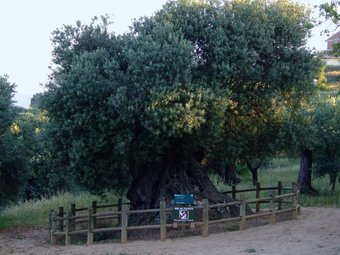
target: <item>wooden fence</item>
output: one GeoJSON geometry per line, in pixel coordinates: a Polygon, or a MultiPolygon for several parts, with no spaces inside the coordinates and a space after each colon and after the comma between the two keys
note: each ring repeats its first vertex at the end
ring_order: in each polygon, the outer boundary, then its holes
{"type": "Polygon", "coordinates": [[[300,191],[298,186],[294,182],[290,188],[283,187],[280,181],[277,186],[264,188],[258,183],[255,189],[250,189],[238,190],[234,185],[230,191],[224,193],[231,193],[235,201],[228,203],[209,204],[209,200],[205,199],[198,205],[191,207],[195,210],[200,210],[201,219],[197,219],[193,222],[187,223],[182,223],[178,222],[168,223],[168,214],[173,212],[175,206],[167,207],[165,201],[160,201],[160,208],[155,209],[137,210],[130,210],[128,204],[124,204],[120,198],[117,204],[105,205],[98,205],[96,201],[92,202],[92,206],[88,208],[76,208],[76,204],[72,204],[69,210],[65,213],[63,207],[59,208],[58,212],[52,210],[49,215],[49,227],[51,244],[56,244],[58,236],[64,237],[65,246],[70,244],[73,237],[82,234],[87,236],[87,244],[92,244],[94,240],[94,233],[112,232],[116,231],[120,232],[120,237],[121,243],[126,243],[128,239],[128,232],[133,230],[160,229],[160,240],[167,240],[167,229],[176,228],[180,226],[193,228],[200,227],[202,236],[209,236],[209,226],[213,224],[232,222],[239,222],[239,230],[245,230],[246,226],[246,220],[267,216],[269,216],[269,222],[272,224],[276,223],[276,215],[292,211],[292,219],[296,219],[300,212],[299,197],[300,191]],[[240,207],[240,215],[236,217],[213,220],[208,219],[210,210],[215,208],[224,209],[236,205],[240,207]],[[129,216],[136,214],[146,214],[149,213],[157,214],[160,221],[156,224],[151,225],[129,226],[129,216]],[[246,206],[255,204],[254,214],[246,215],[246,206]],[[255,198],[245,200],[244,192],[255,192],[255,198]],[[113,222],[113,226],[102,226],[98,223],[103,220],[113,222]],[[261,197],[261,191],[269,191],[270,195],[265,197],[261,197]],[[265,209],[260,206],[265,203],[269,204],[269,207],[265,209]],[[109,209],[111,210],[102,211],[102,209],[109,209]],[[239,192],[240,198],[236,198],[239,192]],[[286,205],[283,209],[283,204],[286,205]]]}

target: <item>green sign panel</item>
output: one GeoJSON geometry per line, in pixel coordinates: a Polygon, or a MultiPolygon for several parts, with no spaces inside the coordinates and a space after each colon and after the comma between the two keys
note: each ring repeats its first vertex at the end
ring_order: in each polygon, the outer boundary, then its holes
{"type": "Polygon", "coordinates": [[[174,201],[173,199],[174,205],[194,205],[194,195],[192,194],[175,194],[174,197],[174,201]]]}
{"type": "Polygon", "coordinates": [[[175,207],[173,213],[173,217],[175,222],[193,222],[194,220],[194,208],[188,207],[175,207]]]}

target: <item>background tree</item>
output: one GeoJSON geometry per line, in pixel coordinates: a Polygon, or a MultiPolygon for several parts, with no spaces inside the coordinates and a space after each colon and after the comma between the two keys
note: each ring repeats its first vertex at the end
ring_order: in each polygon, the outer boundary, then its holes
{"type": "Polygon", "coordinates": [[[315,138],[319,128],[315,124],[314,120],[315,116],[314,112],[317,106],[317,100],[315,97],[306,101],[302,101],[301,105],[297,108],[285,108],[283,112],[284,118],[283,127],[280,131],[281,143],[281,150],[292,157],[298,155],[300,159],[300,168],[297,182],[300,184],[302,192],[312,194],[317,191],[312,186],[312,168],[315,152],[314,148],[318,148],[319,141],[315,138]]]}
{"type": "Polygon", "coordinates": [[[258,182],[258,171],[261,166],[268,160],[273,157],[277,155],[280,150],[279,145],[280,138],[279,136],[281,127],[282,128],[280,116],[277,112],[270,111],[266,113],[266,117],[263,121],[259,122],[258,119],[255,123],[250,121],[248,130],[245,130],[244,135],[246,138],[247,144],[244,146],[241,158],[246,164],[249,171],[251,172],[252,176],[253,186],[258,182]]]}
{"type": "Polygon", "coordinates": [[[0,135],[4,134],[9,126],[10,126],[12,120],[14,116],[14,112],[12,110],[13,105],[13,101],[12,99],[14,95],[15,89],[15,84],[11,84],[8,80],[10,78],[6,75],[2,76],[0,76],[0,127],[0,135]]]}
{"type": "Polygon", "coordinates": [[[44,132],[47,120],[45,113],[36,109],[31,108],[29,109],[22,109],[18,112],[11,125],[10,130],[6,136],[7,143],[12,145],[11,146],[12,153],[23,163],[20,169],[20,180],[21,178],[19,198],[24,200],[28,199],[39,198],[45,195],[49,195],[51,187],[50,183],[53,178],[50,178],[53,171],[47,167],[43,171],[37,163],[47,159],[43,156],[45,149],[46,151],[44,132]]]}
{"type": "Polygon", "coordinates": [[[331,96],[324,99],[321,99],[315,111],[314,125],[318,127],[316,135],[316,139],[319,141],[318,145],[315,149],[315,167],[317,176],[328,174],[330,178],[330,184],[332,191],[334,190],[337,176],[340,171],[340,103],[339,96],[331,96]]]}
{"type": "Polygon", "coordinates": [[[49,182],[51,174],[48,174],[48,168],[38,168],[38,161],[43,162],[42,157],[45,146],[44,143],[43,132],[47,119],[43,112],[38,109],[26,109],[14,106],[12,99],[14,95],[15,85],[8,82],[8,76],[4,76],[0,78],[0,115],[1,119],[0,124],[0,193],[0,204],[4,204],[11,200],[23,200],[40,197],[51,193],[51,186],[49,182]]]}
{"type": "Polygon", "coordinates": [[[338,152],[339,140],[337,136],[339,131],[338,120],[338,110],[339,100],[338,96],[330,96],[316,95],[315,97],[304,104],[298,109],[292,112],[288,111],[285,114],[286,119],[285,123],[286,127],[282,129],[281,139],[283,143],[283,151],[299,153],[300,157],[300,167],[298,179],[298,183],[301,185],[302,191],[308,194],[313,194],[317,192],[312,186],[312,170],[315,169],[316,176],[328,174],[330,178],[330,184],[334,187],[339,167],[338,164],[338,152]]]}
{"type": "MultiPolygon", "coordinates": [[[[106,188],[129,187],[127,195],[134,208],[157,207],[161,198],[170,201],[174,193],[194,193],[198,199],[207,198],[213,202],[231,201],[228,197],[218,192],[209,180],[202,162],[211,162],[217,165],[233,165],[240,157],[252,138],[244,135],[244,129],[251,133],[253,124],[261,131],[278,104],[293,107],[313,93],[312,80],[319,64],[308,51],[304,49],[306,35],[311,27],[309,18],[302,6],[284,1],[269,3],[265,1],[232,1],[225,3],[217,1],[185,1],[169,2],[153,16],[135,21],[129,33],[118,37],[108,32],[106,18],[99,24],[82,25],[79,21],[76,27],[66,26],[54,32],[54,61],[56,65],[43,102],[50,119],[51,155],[54,168],[65,174],[75,176],[78,182],[94,191],[106,188]]],[[[229,212],[236,215],[239,209],[232,207],[229,212]]]]}
{"type": "Polygon", "coordinates": [[[6,142],[6,133],[11,131],[9,129],[15,114],[12,97],[13,98],[15,90],[15,84],[11,84],[8,80],[9,76],[5,75],[0,77],[0,205],[4,204],[7,201],[14,198],[19,191],[19,184],[20,180],[19,169],[22,163],[16,159],[16,155],[12,153],[11,145],[6,142]]]}
{"type": "Polygon", "coordinates": [[[340,17],[338,12],[338,8],[340,5],[340,1],[334,1],[332,0],[331,2],[325,3],[319,5],[320,13],[321,16],[325,18],[325,20],[330,20],[336,25],[338,25],[340,20],[340,17]]]}

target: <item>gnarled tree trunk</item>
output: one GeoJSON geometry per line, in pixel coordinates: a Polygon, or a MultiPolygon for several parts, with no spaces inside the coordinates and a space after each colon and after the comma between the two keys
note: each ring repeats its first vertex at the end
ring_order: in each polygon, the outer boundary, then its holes
{"type": "MultiPolygon", "coordinates": [[[[228,196],[218,191],[209,179],[207,173],[203,170],[199,160],[195,159],[187,160],[171,158],[173,159],[169,161],[165,160],[145,167],[139,171],[138,175],[133,181],[130,186],[127,196],[131,202],[132,208],[136,209],[159,208],[159,204],[162,199],[164,199],[168,205],[172,205],[172,202],[174,194],[194,194],[195,200],[199,202],[203,199],[208,199],[211,204],[234,201],[228,196]]],[[[223,210],[210,210],[210,218],[218,219],[224,217],[239,216],[239,206],[231,206],[223,210]]],[[[157,219],[152,219],[138,218],[138,223],[150,221],[157,219]]],[[[251,213],[251,209],[248,208],[247,213],[251,213]]],[[[157,218],[159,216],[155,215],[153,217],[157,218]]]]}

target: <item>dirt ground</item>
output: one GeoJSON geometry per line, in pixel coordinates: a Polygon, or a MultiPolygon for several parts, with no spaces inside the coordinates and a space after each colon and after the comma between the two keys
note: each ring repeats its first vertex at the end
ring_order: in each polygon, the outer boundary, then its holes
{"type": "Polygon", "coordinates": [[[58,245],[50,245],[48,241],[48,234],[46,229],[29,229],[23,228],[7,229],[0,231],[0,254],[5,255],[9,254],[78,255],[135,255],[139,254],[156,255],[185,255],[189,254],[230,255],[240,254],[287,255],[295,254],[300,255],[340,255],[340,208],[302,208],[301,214],[297,220],[281,221],[273,225],[268,224],[249,228],[245,231],[231,231],[214,234],[211,234],[207,237],[196,236],[176,238],[170,238],[165,241],[154,240],[130,241],[124,245],[117,242],[96,243],[92,245],[72,245],[68,246],[58,245]]]}

